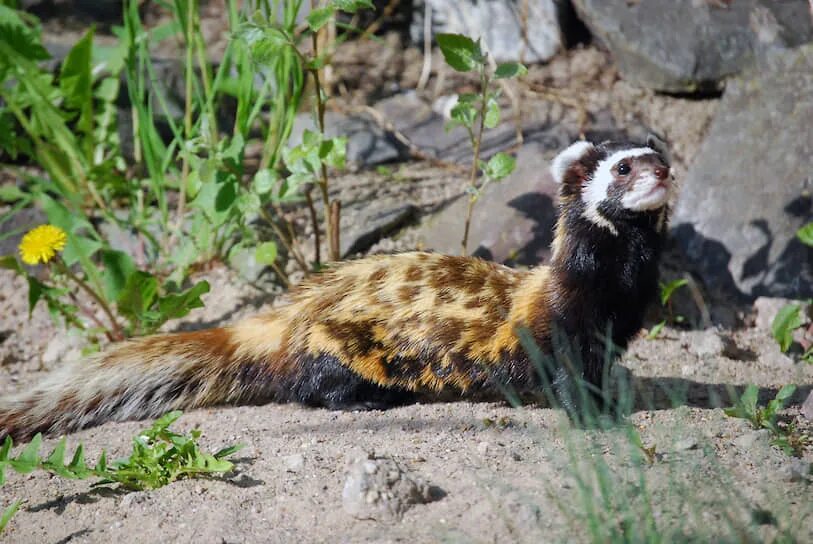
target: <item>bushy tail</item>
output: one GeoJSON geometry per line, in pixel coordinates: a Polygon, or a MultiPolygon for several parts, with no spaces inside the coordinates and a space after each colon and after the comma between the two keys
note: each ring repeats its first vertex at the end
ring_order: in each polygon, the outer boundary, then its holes
{"type": "Polygon", "coordinates": [[[247,403],[273,399],[275,386],[270,354],[241,340],[246,330],[253,331],[251,323],[243,327],[210,329],[201,331],[158,335],[127,341],[91,358],[63,365],[30,391],[0,400],[0,439],[9,434],[16,440],[27,440],[37,432],[60,433],[72,431],[110,421],[118,421],[155,417],[173,409],[184,409],[226,403],[247,403]]]}

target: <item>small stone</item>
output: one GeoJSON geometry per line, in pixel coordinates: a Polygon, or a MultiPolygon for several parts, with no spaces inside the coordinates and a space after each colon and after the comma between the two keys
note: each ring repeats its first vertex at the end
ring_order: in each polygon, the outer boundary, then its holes
{"type": "Polygon", "coordinates": [[[680,440],[674,443],[674,451],[684,451],[693,450],[697,448],[698,444],[696,439],[692,437],[688,437],[680,440]]]}
{"type": "Polygon", "coordinates": [[[424,39],[426,4],[431,8],[430,32],[434,36],[440,33],[455,33],[479,37],[483,48],[498,62],[517,61],[536,63],[551,59],[564,45],[564,34],[561,26],[567,18],[559,2],[552,0],[536,0],[525,3],[523,8],[514,0],[492,0],[487,2],[475,0],[416,0],[411,3],[413,9],[410,36],[414,44],[422,44],[424,39]],[[534,29],[526,33],[525,29],[534,29]]]}
{"type": "Polygon", "coordinates": [[[486,455],[488,452],[490,447],[488,442],[480,442],[477,446],[477,450],[480,455],[486,455]]]}
{"type": "Polygon", "coordinates": [[[708,329],[701,332],[690,335],[689,351],[700,359],[705,359],[721,355],[725,348],[725,344],[719,334],[715,329],[708,329]]]}
{"type": "Polygon", "coordinates": [[[412,505],[429,502],[434,499],[429,486],[421,480],[400,467],[393,459],[379,457],[371,459],[360,459],[350,465],[342,494],[343,507],[348,514],[360,519],[375,519],[381,521],[399,520],[412,505]]]}
{"type": "Polygon", "coordinates": [[[763,441],[767,443],[770,437],[770,431],[766,429],[762,429],[758,430],[752,431],[737,437],[731,442],[738,447],[744,449],[752,449],[758,442],[763,441]]]}
{"type": "Polygon", "coordinates": [[[305,457],[301,454],[295,454],[285,457],[284,460],[287,472],[296,473],[302,470],[304,467],[305,457]]]}
{"type": "Polygon", "coordinates": [[[801,410],[802,415],[807,419],[813,421],[813,390],[811,390],[806,399],[802,405],[801,410]]]}
{"type": "Polygon", "coordinates": [[[782,353],[777,342],[771,341],[766,341],[760,345],[759,350],[758,359],[763,365],[771,367],[786,367],[795,365],[793,359],[784,353],[782,353]]]}
{"type": "Polygon", "coordinates": [[[790,482],[799,482],[813,476],[813,464],[809,461],[796,458],[791,458],[791,460],[784,466],[780,470],[780,474],[783,480],[790,482]]]}
{"type": "Polygon", "coordinates": [[[121,511],[126,511],[136,504],[140,504],[145,502],[148,498],[148,494],[145,492],[132,492],[127,494],[122,497],[119,507],[121,511]]]}
{"type": "Polygon", "coordinates": [[[783,307],[794,302],[790,299],[777,297],[759,297],[752,303],[756,314],[755,321],[755,325],[758,329],[769,332],[771,331],[774,318],[783,307]]]}
{"type": "Polygon", "coordinates": [[[42,364],[47,367],[67,361],[74,360],[81,358],[81,354],[82,340],[76,335],[60,334],[54,336],[48,343],[42,357],[42,364]]]}

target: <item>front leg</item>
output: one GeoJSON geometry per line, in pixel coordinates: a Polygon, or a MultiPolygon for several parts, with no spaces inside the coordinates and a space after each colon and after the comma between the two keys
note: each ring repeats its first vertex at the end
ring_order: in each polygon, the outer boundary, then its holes
{"type": "Polygon", "coordinates": [[[556,400],[565,410],[572,421],[582,424],[591,425],[602,415],[607,413],[612,404],[607,396],[608,392],[605,376],[609,375],[608,365],[612,364],[613,354],[600,339],[586,339],[579,335],[573,335],[562,349],[557,350],[556,366],[552,373],[551,385],[556,400]]]}

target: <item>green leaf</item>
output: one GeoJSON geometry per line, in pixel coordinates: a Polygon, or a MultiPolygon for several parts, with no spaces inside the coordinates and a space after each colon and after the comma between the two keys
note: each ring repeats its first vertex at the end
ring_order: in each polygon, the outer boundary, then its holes
{"type": "Polygon", "coordinates": [[[237,197],[237,190],[236,183],[232,182],[227,182],[222,184],[217,192],[214,203],[215,211],[218,212],[224,212],[229,210],[235,202],[237,197]]]}
{"type": "Polygon", "coordinates": [[[34,277],[29,275],[27,276],[28,286],[29,320],[30,319],[34,308],[45,292],[47,288],[44,284],[34,277]]]}
{"type": "Polygon", "coordinates": [[[784,385],[776,395],[775,400],[779,401],[783,403],[791,398],[795,392],[797,388],[797,386],[793,384],[784,385]]]}
{"type": "Polygon", "coordinates": [[[671,281],[665,284],[661,283],[660,288],[660,298],[662,305],[666,305],[675,291],[679,288],[684,286],[688,284],[688,280],[684,278],[671,281]]]}
{"type": "Polygon", "coordinates": [[[757,386],[753,384],[748,384],[740,399],[740,403],[744,410],[745,414],[752,416],[756,415],[757,409],[758,394],[759,390],[757,386]]]}
{"type": "Polygon", "coordinates": [[[71,461],[68,465],[68,468],[75,472],[80,472],[86,469],[84,461],[84,449],[83,444],[80,443],[77,447],[75,451],[71,461]]]}
{"type": "Polygon", "coordinates": [[[91,61],[92,55],[94,29],[92,27],[72,48],[62,64],[60,75],[60,88],[65,99],[65,105],[70,109],[81,111],[78,125],[78,129],[88,133],[92,127],[92,105],[93,101],[92,88],[93,81],[91,61]]]}
{"type": "Polygon", "coordinates": [[[115,250],[103,250],[101,253],[101,260],[105,267],[102,275],[106,300],[111,301],[117,300],[125,287],[128,279],[136,270],[135,265],[129,255],[121,251],[115,250]]]}
{"type": "Polygon", "coordinates": [[[256,25],[250,24],[243,27],[238,33],[248,46],[252,58],[256,63],[263,64],[271,64],[280,56],[283,50],[291,46],[291,41],[287,34],[281,30],[276,28],[266,26],[262,27],[256,25]]]}
{"type": "MultiPolygon", "coordinates": [[[[459,100],[452,108],[450,112],[450,118],[455,122],[471,129],[477,116],[477,109],[469,102],[462,102],[459,100]]],[[[454,126],[454,124],[450,122],[450,126],[454,126]]]]}
{"type": "Polygon", "coordinates": [[[646,338],[651,340],[657,338],[660,334],[666,324],[665,320],[654,325],[649,332],[646,337],[646,338]]]}
{"type": "Polygon", "coordinates": [[[69,236],[69,242],[79,230],[84,229],[93,230],[93,226],[84,216],[72,212],[60,202],[44,193],[40,193],[37,198],[48,220],[48,222],[63,229],[69,236]]]}
{"type": "Polygon", "coordinates": [[[158,289],[158,280],[153,276],[147,272],[141,271],[137,271],[129,275],[126,283],[117,300],[117,307],[120,312],[132,321],[140,322],[143,318],[144,314],[149,308],[155,300],[158,289]]]}
{"type": "Polygon", "coordinates": [[[66,445],[66,439],[63,437],[58,443],[49,456],[45,462],[55,467],[62,467],[64,464],[64,457],[66,445]]]}
{"type": "Polygon", "coordinates": [[[483,65],[485,59],[482,53],[479,43],[472,40],[464,35],[443,33],[436,35],[436,40],[447,63],[454,69],[461,72],[468,72],[476,69],[483,65]]]}
{"type": "Polygon", "coordinates": [[[96,465],[95,470],[98,473],[106,473],[108,469],[107,468],[107,460],[106,453],[103,449],[102,452],[96,465]]]}
{"type": "Polygon", "coordinates": [[[223,448],[212,455],[216,458],[220,458],[225,457],[231,455],[244,448],[246,446],[243,444],[237,444],[223,448]]]}
{"type": "Polygon", "coordinates": [[[11,204],[25,197],[26,193],[21,190],[15,184],[7,183],[0,186],[0,201],[11,204]]]}
{"type": "Polygon", "coordinates": [[[4,440],[2,447],[0,447],[0,462],[4,462],[4,461],[8,460],[10,452],[13,446],[13,441],[10,436],[7,435],[4,440]]]}
{"type": "Polygon", "coordinates": [[[62,257],[66,264],[71,266],[79,261],[85,269],[85,263],[89,262],[92,256],[102,248],[102,243],[97,240],[82,236],[76,235],[69,235],[64,249],[62,253],[62,257]]]}
{"type": "Polygon", "coordinates": [[[494,76],[497,79],[505,79],[524,76],[523,75],[527,74],[527,69],[523,64],[515,62],[507,62],[497,66],[494,76]]]}
{"type": "Polygon", "coordinates": [[[329,167],[338,170],[345,168],[347,137],[336,137],[323,142],[319,149],[319,158],[329,167]]]}
{"type": "Polygon", "coordinates": [[[27,275],[17,259],[14,255],[7,255],[0,257],[0,268],[11,270],[21,275],[27,275]]]}
{"type": "Polygon", "coordinates": [[[487,163],[484,170],[485,175],[491,180],[498,181],[506,177],[514,171],[516,164],[516,159],[508,154],[501,152],[497,152],[487,163]]]}
{"type": "Polygon", "coordinates": [[[18,54],[30,61],[36,61],[49,59],[50,55],[42,45],[38,30],[34,30],[27,25],[20,16],[17,11],[10,7],[0,3],[0,35],[5,42],[18,54]]]}
{"type": "Polygon", "coordinates": [[[245,147],[245,142],[243,137],[240,133],[236,133],[231,139],[228,144],[222,152],[222,157],[227,167],[237,169],[241,168],[245,147]]]}
{"type": "Polygon", "coordinates": [[[306,18],[309,27],[313,32],[317,31],[330,21],[334,14],[335,10],[332,6],[328,6],[316,9],[311,11],[306,18]]]}
{"type": "Polygon", "coordinates": [[[272,241],[261,243],[255,250],[255,257],[257,261],[263,264],[268,265],[275,263],[278,255],[278,249],[276,243],[272,241]]]}
{"type": "Polygon", "coordinates": [[[775,420],[777,415],[786,405],[796,390],[796,385],[789,384],[782,387],[775,397],[768,404],[766,408],[762,411],[762,415],[760,423],[761,427],[770,429],[775,434],[781,431],[775,426],[775,420]]]}
{"type": "Polygon", "coordinates": [[[190,288],[180,293],[168,295],[159,299],[159,311],[163,320],[180,318],[186,316],[193,309],[199,308],[205,306],[200,297],[211,290],[208,281],[203,280],[198,282],[190,288]]]}
{"type": "Polygon", "coordinates": [[[797,231],[797,236],[805,245],[813,246],[813,222],[811,222],[801,228],[797,231]]]}
{"type": "Polygon", "coordinates": [[[375,7],[371,0],[332,0],[331,3],[335,8],[348,13],[355,13],[361,9],[370,9],[374,11],[375,7]]]}
{"type": "Polygon", "coordinates": [[[258,171],[255,175],[252,183],[252,187],[255,193],[262,195],[266,194],[271,191],[278,181],[280,179],[275,171],[267,168],[258,171]]]}
{"type": "Polygon", "coordinates": [[[798,302],[793,304],[789,304],[780,309],[772,323],[772,334],[774,338],[779,344],[781,351],[785,352],[789,349],[793,342],[793,331],[798,328],[803,324],[801,313],[801,306],[798,302]]]}
{"type": "Polygon", "coordinates": [[[179,419],[184,413],[180,410],[175,410],[169,412],[158,418],[148,430],[140,434],[145,434],[148,436],[155,436],[160,432],[168,428],[173,423],[179,419]]]}
{"type": "Polygon", "coordinates": [[[499,105],[496,99],[490,97],[487,102],[484,120],[484,126],[489,129],[495,127],[499,124],[500,116],[501,112],[500,111],[499,105]]]}
{"type": "Polygon", "coordinates": [[[22,474],[26,474],[31,472],[36,469],[39,463],[39,457],[38,453],[41,446],[42,438],[41,433],[37,433],[16,459],[10,461],[11,466],[18,472],[22,474]]]}
{"type": "Polygon", "coordinates": [[[0,535],[2,533],[12,518],[19,509],[22,504],[22,498],[15,501],[4,510],[2,515],[0,518],[0,535]]]}

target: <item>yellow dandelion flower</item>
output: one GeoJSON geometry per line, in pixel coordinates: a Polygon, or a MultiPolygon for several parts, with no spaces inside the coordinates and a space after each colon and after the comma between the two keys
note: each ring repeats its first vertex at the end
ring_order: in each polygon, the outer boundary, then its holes
{"type": "Polygon", "coordinates": [[[41,225],[31,230],[24,235],[18,247],[23,262],[30,265],[35,265],[40,262],[45,263],[49,261],[60,251],[64,249],[67,241],[67,235],[61,228],[47,224],[41,225]]]}

